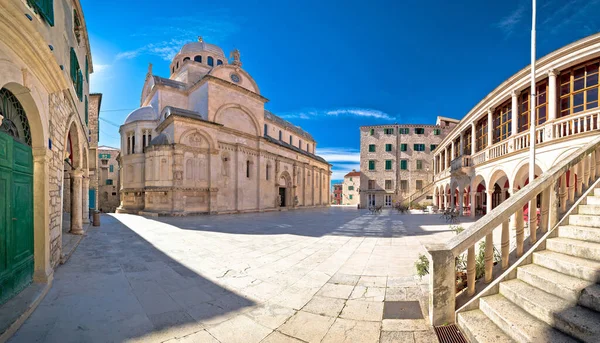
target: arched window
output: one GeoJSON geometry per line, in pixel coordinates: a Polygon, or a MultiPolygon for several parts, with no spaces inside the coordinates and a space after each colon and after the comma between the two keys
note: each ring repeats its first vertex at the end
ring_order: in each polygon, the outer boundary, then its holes
{"type": "Polygon", "coordinates": [[[282,132],[280,129],[279,134],[279,139],[281,142],[282,138],[282,132]]]}
{"type": "Polygon", "coordinates": [[[202,63],[202,56],[200,55],[198,55],[194,57],[194,61],[197,62],[202,63]]]}
{"type": "Polygon", "coordinates": [[[265,137],[268,136],[268,125],[266,124],[264,124],[264,135],[265,137]]]}
{"type": "Polygon", "coordinates": [[[213,66],[214,64],[214,62],[213,57],[209,56],[207,59],[207,63],[209,66],[213,66]]]}
{"type": "Polygon", "coordinates": [[[1,131],[6,133],[22,143],[32,146],[30,128],[25,111],[20,103],[13,93],[3,87],[0,91],[0,114],[4,117],[0,130],[1,131]]]}
{"type": "Polygon", "coordinates": [[[219,59],[218,61],[217,59],[217,65],[222,65],[223,63],[223,61],[219,59]]]}
{"type": "Polygon", "coordinates": [[[176,65],[176,69],[179,69],[179,62],[177,62],[176,65]]]}
{"type": "Polygon", "coordinates": [[[250,173],[251,167],[251,162],[252,161],[248,160],[246,162],[246,174],[247,178],[250,178],[251,176],[251,171],[250,173]]]}
{"type": "Polygon", "coordinates": [[[183,62],[191,60],[190,59],[190,57],[185,57],[183,60],[183,62]]]}
{"type": "Polygon", "coordinates": [[[290,135],[289,140],[289,144],[292,145],[293,143],[293,139],[292,135],[290,135]]]}

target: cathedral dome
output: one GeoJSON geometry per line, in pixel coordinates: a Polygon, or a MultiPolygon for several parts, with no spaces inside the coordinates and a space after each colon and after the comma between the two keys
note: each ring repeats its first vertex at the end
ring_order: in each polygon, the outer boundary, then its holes
{"type": "Polygon", "coordinates": [[[157,120],[157,115],[153,107],[151,106],[146,106],[137,109],[131,112],[127,117],[124,123],[125,124],[131,123],[137,121],[144,121],[151,120],[149,121],[157,120]]]}
{"type": "Polygon", "coordinates": [[[225,54],[221,48],[215,45],[211,44],[205,42],[200,38],[198,42],[194,42],[186,44],[181,48],[180,54],[190,54],[202,52],[207,52],[212,53],[221,57],[225,58],[225,54]]]}

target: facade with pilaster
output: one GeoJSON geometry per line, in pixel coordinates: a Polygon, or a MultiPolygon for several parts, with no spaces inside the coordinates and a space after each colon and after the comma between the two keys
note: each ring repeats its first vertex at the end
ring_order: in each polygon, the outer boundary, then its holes
{"type": "Polygon", "coordinates": [[[0,303],[5,302],[33,282],[51,284],[54,268],[60,263],[63,250],[63,239],[68,235],[81,235],[88,220],[89,151],[92,140],[89,127],[90,115],[89,75],[93,71],[90,47],[80,1],[24,0],[0,1],[0,87],[0,245],[2,272],[0,276],[0,303]]]}
{"type": "MultiPolygon", "coordinates": [[[[526,67],[505,81],[489,94],[466,115],[434,152],[435,189],[434,194],[435,204],[442,208],[454,208],[464,214],[473,216],[485,214],[529,183],[529,163],[531,142],[530,129],[530,68],[526,67]]],[[[600,33],[582,39],[540,58],[536,63],[535,112],[535,178],[598,135],[600,122],[598,103],[600,56],[600,33]]],[[[567,179],[561,184],[562,194],[573,194],[581,180],[587,177],[575,171],[567,173],[567,179]]],[[[527,221],[528,205],[511,222],[511,228],[523,227],[521,218],[527,221]]],[[[529,204],[539,211],[540,199],[538,195],[538,200],[529,204]]]]}
{"type": "Polygon", "coordinates": [[[392,207],[396,203],[408,202],[412,195],[418,192],[422,195],[414,202],[432,202],[426,197],[431,197],[433,170],[431,164],[433,152],[458,121],[452,118],[438,117],[435,125],[399,124],[364,126],[360,128],[361,141],[360,150],[360,204],[361,208],[376,206],[392,207]]]}
{"type": "Polygon", "coordinates": [[[154,75],[150,64],[142,92],[140,107],[128,115],[120,129],[121,139],[121,204],[116,212],[143,213],[153,215],[184,215],[200,213],[233,213],[289,209],[303,207],[328,206],[330,201],[330,164],[315,154],[316,142],[309,133],[264,109],[264,105],[268,100],[262,96],[254,79],[244,70],[237,50],[232,51],[229,60],[220,47],[204,42],[200,36],[199,41],[185,44],[171,62],[169,79],[154,75]]]}

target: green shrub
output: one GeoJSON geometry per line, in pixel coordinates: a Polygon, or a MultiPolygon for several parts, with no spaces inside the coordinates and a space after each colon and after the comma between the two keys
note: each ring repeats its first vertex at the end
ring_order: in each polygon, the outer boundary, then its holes
{"type": "Polygon", "coordinates": [[[429,262],[428,257],[422,254],[419,254],[417,261],[415,263],[415,267],[417,271],[417,275],[422,279],[422,277],[428,274],[429,274],[429,262]]]}

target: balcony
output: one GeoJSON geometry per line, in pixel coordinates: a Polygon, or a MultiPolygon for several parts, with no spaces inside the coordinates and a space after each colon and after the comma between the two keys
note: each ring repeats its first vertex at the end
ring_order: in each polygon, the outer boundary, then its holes
{"type": "Polygon", "coordinates": [[[467,174],[469,173],[472,166],[472,163],[470,155],[463,155],[458,157],[451,161],[451,166],[450,170],[451,174],[467,174]]]}

